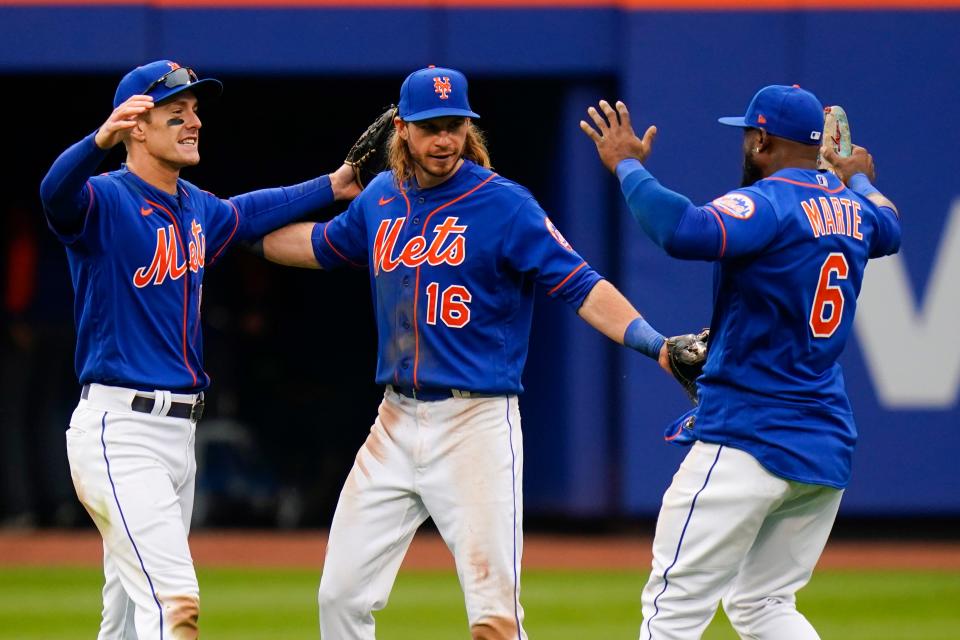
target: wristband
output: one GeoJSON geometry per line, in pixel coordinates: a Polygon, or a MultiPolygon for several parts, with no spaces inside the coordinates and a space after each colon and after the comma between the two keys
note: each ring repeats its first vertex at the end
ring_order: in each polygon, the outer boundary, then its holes
{"type": "Polygon", "coordinates": [[[662,347],[665,341],[665,337],[658,332],[642,317],[637,317],[628,326],[624,334],[624,345],[646,355],[655,360],[659,360],[659,355],[662,347]]]}
{"type": "Polygon", "coordinates": [[[857,173],[848,180],[848,187],[852,190],[865,197],[880,192],[871,183],[868,177],[862,173],[857,173]]]}

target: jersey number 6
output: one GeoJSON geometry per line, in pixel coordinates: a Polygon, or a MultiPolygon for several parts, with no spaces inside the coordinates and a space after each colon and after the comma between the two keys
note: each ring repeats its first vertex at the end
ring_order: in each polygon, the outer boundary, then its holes
{"type": "Polygon", "coordinates": [[[809,321],[809,325],[815,338],[830,338],[841,323],[844,305],[843,292],[839,286],[830,284],[831,276],[835,274],[837,279],[847,279],[849,268],[846,258],[842,253],[831,253],[825,260],[820,270],[816,294],[813,301],[809,321]],[[830,306],[829,315],[826,314],[826,306],[830,306]]]}
{"type": "Polygon", "coordinates": [[[467,303],[471,302],[472,296],[466,288],[460,285],[450,285],[439,295],[439,283],[433,282],[426,286],[427,300],[427,324],[437,325],[438,306],[440,318],[445,325],[452,328],[461,328],[470,322],[470,310],[467,303]]]}

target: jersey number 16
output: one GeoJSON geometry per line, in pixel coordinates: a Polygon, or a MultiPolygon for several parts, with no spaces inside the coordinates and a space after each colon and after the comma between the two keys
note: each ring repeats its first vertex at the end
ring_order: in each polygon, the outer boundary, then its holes
{"type": "Polygon", "coordinates": [[[439,283],[433,282],[426,286],[427,302],[427,325],[437,325],[438,309],[440,320],[447,326],[453,328],[461,328],[470,322],[470,310],[468,306],[472,299],[470,292],[464,287],[460,285],[450,285],[440,294],[439,283]]]}

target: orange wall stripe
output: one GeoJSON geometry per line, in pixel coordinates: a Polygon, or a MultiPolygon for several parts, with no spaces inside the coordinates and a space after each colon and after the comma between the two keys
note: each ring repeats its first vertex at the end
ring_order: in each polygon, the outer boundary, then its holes
{"type": "Polygon", "coordinates": [[[709,0],[152,0],[148,1],[124,0],[0,0],[0,7],[118,6],[165,8],[320,8],[362,9],[367,8],[413,8],[430,9],[434,8],[547,9],[598,8],[634,10],[760,11],[765,10],[847,10],[851,9],[874,10],[894,9],[909,10],[960,9],[960,0],[720,0],[716,2],[709,0]]]}

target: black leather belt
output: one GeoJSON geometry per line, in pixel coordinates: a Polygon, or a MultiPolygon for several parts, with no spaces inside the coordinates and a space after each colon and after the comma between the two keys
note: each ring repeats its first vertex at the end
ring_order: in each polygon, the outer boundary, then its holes
{"type": "MultiPolygon", "coordinates": [[[[170,408],[165,415],[169,417],[174,417],[184,419],[189,419],[194,422],[199,422],[203,414],[205,403],[202,392],[195,403],[177,402],[171,402],[170,408]]],[[[155,402],[154,398],[138,394],[134,396],[131,405],[131,410],[149,414],[153,412],[155,402]]]]}
{"type": "MultiPolygon", "coordinates": [[[[170,407],[164,416],[188,419],[194,422],[199,422],[203,415],[205,403],[203,392],[200,392],[194,403],[172,401],[170,407]]],[[[137,393],[131,401],[131,410],[152,415],[155,404],[154,396],[137,393]]],[[[81,394],[81,398],[87,399],[89,395],[89,385],[84,385],[81,394]]]]}
{"type": "Polygon", "coordinates": [[[501,396],[505,394],[495,394],[469,391],[456,389],[427,387],[421,388],[416,388],[407,386],[391,385],[387,386],[395,392],[409,398],[424,401],[435,401],[453,398],[485,398],[501,396]]]}

